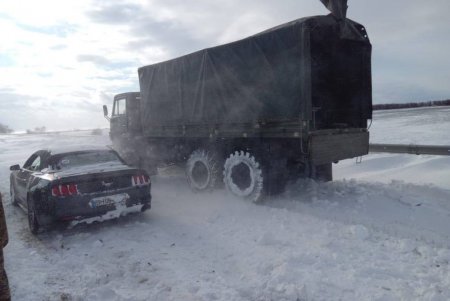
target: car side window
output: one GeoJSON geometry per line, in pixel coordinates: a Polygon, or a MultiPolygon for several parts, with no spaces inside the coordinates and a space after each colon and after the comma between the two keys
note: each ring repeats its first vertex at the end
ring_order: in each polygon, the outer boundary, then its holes
{"type": "Polygon", "coordinates": [[[31,170],[34,171],[40,170],[41,162],[41,158],[39,155],[35,154],[34,154],[26,161],[23,167],[25,169],[31,170]]]}
{"type": "Polygon", "coordinates": [[[29,158],[28,158],[26,162],[24,163],[23,168],[26,169],[30,169],[31,164],[33,163],[37,156],[38,155],[34,154],[29,158]]]}
{"type": "Polygon", "coordinates": [[[35,160],[31,163],[30,170],[36,171],[40,170],[41,162],[41,157],[39,156],[37,156],[35,160]]]}

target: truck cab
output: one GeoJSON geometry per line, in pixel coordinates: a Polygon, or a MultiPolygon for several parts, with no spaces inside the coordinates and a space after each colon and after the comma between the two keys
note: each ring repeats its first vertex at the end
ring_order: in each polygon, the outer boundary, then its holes
{"type": "Polygon", "coordinates": [[[140,123],[140,92],[128,92],[116,95],[115,95],[113,103],[112,114],[110,118],[110,135],[111,139],[114,139],[121,135],[127,134],[131,134],[135,135],[140,133],[142,131],[140,123]]]}

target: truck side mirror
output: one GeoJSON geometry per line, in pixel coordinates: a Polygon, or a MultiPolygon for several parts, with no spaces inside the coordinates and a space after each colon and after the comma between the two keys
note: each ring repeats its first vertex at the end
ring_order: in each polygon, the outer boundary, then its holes
{"type": "Polygon", "coordinates": [[[106,105],[103,105],[103,113],[105,118],[109,121],[110,119],[108,115],[109,115],[108,113],[108,109],[106,105]]]}
{"type": "Polygon", "coordinates": [[[18,164],[10,166],[10,171],[16,171],[20,170],[20,166],[21,165],[18,164]]]}

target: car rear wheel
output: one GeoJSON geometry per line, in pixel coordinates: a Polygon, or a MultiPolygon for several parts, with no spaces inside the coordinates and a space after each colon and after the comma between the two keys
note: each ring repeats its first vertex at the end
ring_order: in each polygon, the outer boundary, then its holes
{"type": "Polygon", "coordinates": [[[17,201],[14,187],[12,183],[10,185],[10,194],[11,204],[14,206],[18,206],[18,202],[17,201]]]}
{"type": "Polygon", "coordinates": [[[27,211],[29,228],[32,234],[36,235],[39,232],[40,226],[37,219],[37,216],[35,208],[34,203],[31,199],[28,199],[27,204],[27,211]]]}

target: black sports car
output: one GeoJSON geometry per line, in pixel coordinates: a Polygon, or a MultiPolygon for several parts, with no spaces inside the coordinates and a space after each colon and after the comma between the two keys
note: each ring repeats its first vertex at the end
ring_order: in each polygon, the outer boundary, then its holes
{"type": "Polygon", "coordinates": [[[65,221],[74,224],[82,222],[89,223],[113,218],[133,212],[145,211],[151,207],[150,178],[144,170],[133,168],[127,165],[114,150],[104,148],[81,149],[39,150],[28,158],[22,168],[18,165],[11,166],[10,189],[12,203],[21,207],[27,212],[29,226],[32,233],[37,234],[40,229],[45,229],[57,222],[65,221]]]}

